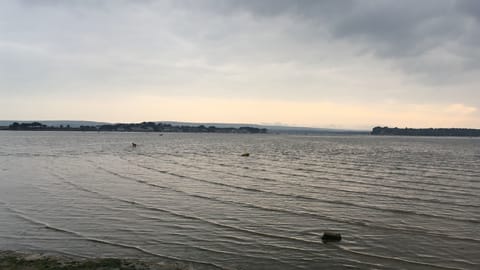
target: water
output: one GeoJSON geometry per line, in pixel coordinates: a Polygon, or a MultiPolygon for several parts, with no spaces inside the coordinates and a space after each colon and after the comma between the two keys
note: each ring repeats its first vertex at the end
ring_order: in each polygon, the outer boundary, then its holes
{"type": "Polygon", "coordinates": [[[43,250],[87,257],[129,257],[157,261],[181,261],[198,269],[480,269],[480,140],[469,138],[415,138],[356,136],[346,137],[266,135],[201,134],[105,133],[45,132],[4,132],[0,133],[0,249],[21,250],[43,250]],[[325,230],[339,231],[344,239],[339,243],[322,243],[321,236],[325,230]],[[137,142],[138,148],[131,148],[131,142],[137,142]],[[251,153],[250,157],[240,157],[245,152],[251,153]]]}

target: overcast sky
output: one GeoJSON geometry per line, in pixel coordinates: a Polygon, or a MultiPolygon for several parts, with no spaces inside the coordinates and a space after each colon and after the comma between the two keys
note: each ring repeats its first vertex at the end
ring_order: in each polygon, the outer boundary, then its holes
{"type": "Polygon", "coordinates": [[[121,121],[168,120],[201,122],[276,123],[307,126],[363,129],[378,125],[406,127],[480,127],[480,1],[430,0],[355,1],[329,0],[230,0],[151,1],[91,0],[0,0],[0,119],[25,120],[29,119],[121,121]]]}

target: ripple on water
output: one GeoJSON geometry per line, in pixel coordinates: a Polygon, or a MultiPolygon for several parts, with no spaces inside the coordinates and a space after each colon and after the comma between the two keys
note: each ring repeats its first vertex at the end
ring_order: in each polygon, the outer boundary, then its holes
{"type": "Polygon", "coordinates": [[[0,135],[0,249],[41,249],[87,256],[113,256],[140,257],[167,261],[178,260],[195,265],[195,269],[356,269],[477,269],[480,264],[476,251],[480,248],[478,234],[480,198],[476,195],[480,189],[477,149],[480,141],[459,139],[454,142],[440,138],[418,139],[355,137],[261,136],[206,134],[169,134],[163,136],[135,133],[43,133],[39,138],[35,132],[25,132],[22,136],[0,135]],[[342,243],[325,244],[320,241],[324,230],[335,230],[343,233],[342,243]],[[141,146],[134,150],[128,147],[133,140],[141,146]],[[251,152],[250,158],[240,157],[243,152],[251,152]]]}

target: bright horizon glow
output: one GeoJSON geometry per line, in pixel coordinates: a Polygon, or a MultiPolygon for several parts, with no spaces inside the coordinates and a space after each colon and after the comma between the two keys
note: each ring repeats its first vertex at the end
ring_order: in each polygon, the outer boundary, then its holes
{"type": "Polygon", "coordinates": [[[190,1],[23,1],[7,0],[0,3],[0,120],[78,120],[114,122],[169,121],[223,123],[276,124],[311,127],[367,130],[375,126],[406,127],[437,127],[480,128],[480,49],[480,2],[447,0],[423,1],[300,1],[296,2],[276,0],[219,2],[214,0],[190,1]]]}
{"type": "MultiPolygon", "coordinates": [[[[415,104],[386,104],[380,107],[372,104],[341,104],[329,102],[308,102],[231,99],[217,99],[174,97],[164,98],[152,96],[143,96],[132,98],[116,98],[110,103],[105,104],[103,100],[90,101],[88,107],[92,110],[85,112],[82,108],[86,105],[56,100],[40,100],[41,106],[36,118],[31,118],[29,114],[20,115],[20,120],[26,119],[35,120],[85,120],[115,123],[123,122],[162,121],[174,121],[200,123],[235,123],[281,125],[326,128],[345,128],[363,130],[368,130],[375,126],[408,127],[414,128],[429,127],[454,127],[460,125],[467,128],[474,128],[480,125],[480,119],[475,117],[476,109],[460,104],[427,105],[415,104]],[[58,111],[63,111],[63,117],[56,117],[58,111]],[[342,122],[346,126],[339,126],[336,122],[342,122]],[[359,121],[367,124],[358,125],[359,121]]],[[[1,108],[25,111],[32,103],[25,102],[22,107],[9,108],[9,103],[0,103],[1,108]]],[[[20,114],[14,113],[4,119],[12,119],[20,114]]]]}

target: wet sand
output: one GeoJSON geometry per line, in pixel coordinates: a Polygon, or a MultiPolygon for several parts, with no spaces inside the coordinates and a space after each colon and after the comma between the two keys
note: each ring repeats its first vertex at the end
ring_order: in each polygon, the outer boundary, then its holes
{"type": "Polygon", "coordinates": [[[75,258],[66,256],[47,253],[25,253],[9,251],[0,251],[0,269],[5,270],[89,270],[189,270],[193,268],[185,265],[175,264],[164,264],[152,263],[138,260],[114,258],[91,258],[93,259],[75,258]]]}

